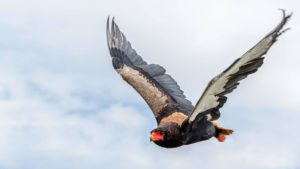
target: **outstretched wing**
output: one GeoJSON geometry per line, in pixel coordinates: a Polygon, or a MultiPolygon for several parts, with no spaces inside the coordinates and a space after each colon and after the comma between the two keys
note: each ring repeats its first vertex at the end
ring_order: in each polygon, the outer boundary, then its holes
{"type": "Polygon", "coordinates": [[[178,111],[182,112],[187,115],[191,113],[193,107],[190,101],[185,98],[183,92],[177,84],[175,80],[169,75],[165,73],[167,71],[159,65],[155,64],[149,64],[142,59],[131,46],[130,42],[127,41],[125,37],[116,24],[113,18],[111,24],[108,17],[107,24],[107,41],[110,53],[112,60],[113,66],[116,70],[122,77],[126,81],[142,96],[149,106],[153,112],[155,116],[158,124],[162,118],[168,116],[173,112],[178,111]]]}
{"type": "Polygon", "coordinates": [[[285,30],[281,31],[283,27],[291,16],[291,14],[286,16],[285,11],[283,10],[283,17],[281,21],[278,26],[253,47],[243,55],[239,59],[235,60],[233,64],[220,74],[211,80],[194,108],[192,113],[189,117],[189,122],[191,122],[199,115],[204,115],[201,113],[207,113],[212,111],[216,111],[223,106],[227,99],[225,95],[233,91],[239,85],[239,81],[245,78],[250,74],[254,73],[263,63],[264,58],[263,55],[265,55],[269,49],[276,41],[278,36],[282,34],[285,30]]]}

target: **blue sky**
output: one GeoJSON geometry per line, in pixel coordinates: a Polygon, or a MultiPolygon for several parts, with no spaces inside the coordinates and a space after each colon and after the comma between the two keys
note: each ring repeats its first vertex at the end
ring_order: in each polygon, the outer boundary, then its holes
{"type": "Polygon", "coordinates": [[[295,0],[255,0],[243,2],[237,0],[211,1],[186,0],[145,1],[131,0],[126,1],[116,0],[77,0],[69,1],[48,0],[8,1],[0,0],[0,164],[0,169],[70,169],[159,168],[201,168],[205,169],[226,168],[255,169],[300,169],[300,137],[298,133],[300,92],[299,44],[300,21],[298,15],[300,4],[295,0]],[[105,23],[108,15],[115,16],[117,23],[140,55],[150,63],[157,63],[164,66],[169,74],[175,78],[189,99],[195,104],[209,80],[228,66],[238,57],[248,50],[280,21],[281,15],[277,8],[284,8],[295,13],[288,26],[293,28],[281,37],[266,56],[265,63],[259,71],[245,80],[234,93],[229,95],[229,99],[222,110],[221,124],[225,127],[234,129],[235,133],[224,143],[218,143],[215,139],[175,149],[163,149],[149,142],[149,132],[155,127],[156,123],[148,107],[137,93],[119,77],[112,67],[105,40],[105,23]]]}

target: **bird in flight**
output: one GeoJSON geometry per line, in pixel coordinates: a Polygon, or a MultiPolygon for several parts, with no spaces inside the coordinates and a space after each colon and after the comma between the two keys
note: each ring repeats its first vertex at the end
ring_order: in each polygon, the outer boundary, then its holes
{"type": "Polygon", "coordinates": [[[162,147],[169,148],[173,148],[206,140],[215,137],[218,141],[223,142],[227,136],[233,133],[233,130],[224,128],[215,122],[220,117],[220,113],[219,109],[223,106],[227,99],[226,95],[236,89],[240,80],[244,79],[250,74],[254,73],[263,64],[264,56],[280,35],[288,29],[282,29],[291,16],[291,14],[287,15],[282,9],[283,17],[279,24],[268,34],[253,47],[240,57],[233,62],[228,68],[213,78],[208,84],[202,95],[194,107],[186,98],[176,81],[170,75],[166,74],[166,70],[161,66],[157,64],[148,64],[132,47],[113,19],[111,22],[108,16],[106,30],[108,47],[112,60],[113,67],[123,79],[133,87],[144,99],[152,111],[157,121],[157,127],[151,131],[150,140],[162,147]]]}

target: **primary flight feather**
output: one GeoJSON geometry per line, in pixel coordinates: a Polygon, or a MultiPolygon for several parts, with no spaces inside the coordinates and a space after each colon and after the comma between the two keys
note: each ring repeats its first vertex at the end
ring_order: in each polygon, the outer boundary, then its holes
{"type": "Polygon", "coordinates": [[[225,70],[211,80],[194,108],[191,102],[187,100],[179,86],[176,82],[170,75],[166,74],[166,70],[162,66],[155,64],[148,64],[133,48],[112,18],[112,22],[108,17],[107,24],[107,42],[114,69],[120,74],[122,78],[132,86],[144,99],[151,109],[157,121],[158,127],[151,131],[150,140],[162,147],[171,148],[206,140],[214,136],[221,142],[225,141],[226,136],[231,134],[233,131],[222,127],[215,122],[220,116],[219,109],[223,106],[227,99],[225,95],[233,91],[239,85],[239,81],[245,78],[250,74],[254,73],[263,64],[264,56],[280,35],[284,32],[283,27],[291,16],[291,14],[287,15],[283,9],[283,17],[280,23],[268,34],[260,41],[225,70]]]}

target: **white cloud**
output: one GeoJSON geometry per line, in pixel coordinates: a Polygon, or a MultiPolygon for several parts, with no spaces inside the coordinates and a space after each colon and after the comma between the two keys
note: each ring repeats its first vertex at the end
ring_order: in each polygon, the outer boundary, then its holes
{"type": "Polygon", "coordinates": [[[1,40],[0,45],[0,168],[16,169],[25,168],[49,168],[53,169],[72,168],[76,169],[89,168],[225,168],[265,169],[294,168],[299,167],[300,147],[300,138],[297,133],[300,86],[297,51],[299,34],[297,12],[299,3],[293,0],[283,1],[257,1],[241,2],[236,0],[203,2],[199,1],[120,1],[116,0],[108,1],[39,1],[33,0],[26,2],[0,0],[0,19],[1,40]],[[112,68],[105,41],[105,22],[108,14],[116,16],[116,21],[140,54],[149,62],[162,64],[182,87],[189,98],[195,103],[208,81],[215,75],[227,67],[235,59],[247,50],[276,25],[280,18],[280,12],[275,10],[279,7],[296,12],[289,24],[292,30],[283,35],[270,51],[262,68],[259,72],[245,80],[233,94],[229,95],[229,101],[222,110],[221,122],[225,127],[232,128],[236,131],[223,145],[213,140],[175,149],[163,149],[149,142],[149,131],[155,127],[155,120],[140,96],[117,75],[112,68]]]}
{"type": "MultiPolygon", "coordinates": [[[[2,68],[1,79],[1,95],[11,95],[7,97],[1,97],[0,132],[1,139],[0,144],[1,149],[0,158],[2,168],[79,168],[140,168],[151,168],[159,166],[163,168],[177,168],[188,167],[192,168],[199,165],[203,168],[290,168],[298,166],[299,150],[298,143],[300,139],[294,132],[298,120],[279,112],[263,112],[258,108],[254,111],[239,112],[231,107],[224,115],[224,125],[235,129],[236,133],[223,144],[218,143],[213,139],[208,142],[204,142],[176,149],[162,149],[148,142],[149,132],[154,126],[154,118],[148,119],[149,110],[145,109],[146,112],[139,112],[136,108],[112,103],[106,108],[97,107],[95,102],[87,102],[80,97],[72,94],[76,91],[87,90],[81,88],[69,78],[62,79],[60,75],[54,76],[55,74],[43,72],[49,82],[55,82],[62,85],[58,87],[47,83],[45,79],[39,73],[29,76],[2,68]],[[97,109],[92,113],[85,115],[79,112],[69,113],[72,109],[80,109],[84,108],[97,109]],[[38,88],[42,88],[44,92],[33,91],[32,87],[26,84],[33,81],[38,88]],[[49,101],[48,96],[54,97],[58,101],[49,101]],[[11,87],[5,90],[5,86],[11,87]]],[[[283,112],[287,115],[291,115],[296,112],[283,112]]],[[[105,97],[96,101],[101,102],[105,97]]]]}

